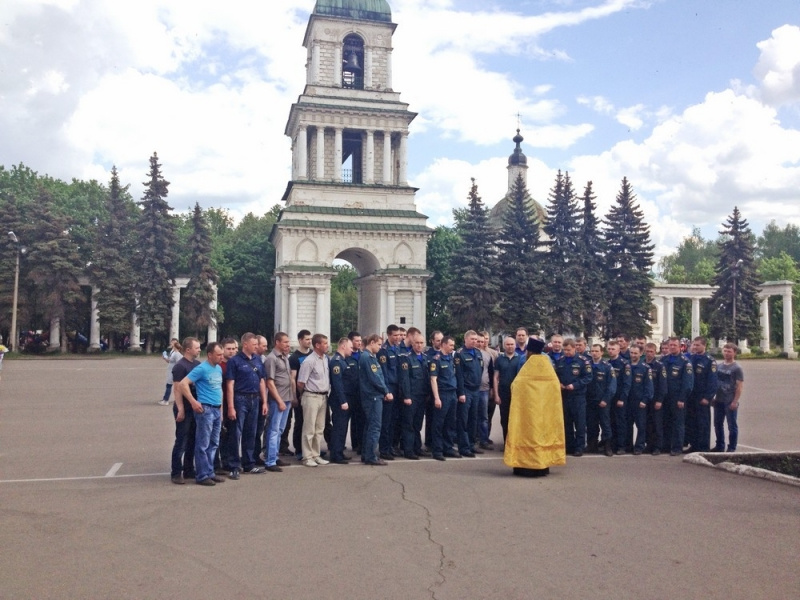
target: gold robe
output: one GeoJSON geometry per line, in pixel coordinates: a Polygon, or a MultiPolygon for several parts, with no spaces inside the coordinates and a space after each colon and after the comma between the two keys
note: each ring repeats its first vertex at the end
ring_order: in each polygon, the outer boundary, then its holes
{"type": "Polygon", "coordinates": [[[531,469],[543,469],[553,466],[566,465],[565,435],[561,391],[559,381],[548,356],[540,354],[529,356],[512,383],[511,390],[512,401],[510,407],[507,438],[504,455],[504,461],[507,466],[531,469]]]}

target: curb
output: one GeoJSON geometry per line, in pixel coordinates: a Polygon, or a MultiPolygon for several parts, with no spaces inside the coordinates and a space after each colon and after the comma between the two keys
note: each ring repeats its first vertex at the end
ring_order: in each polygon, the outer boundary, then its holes
{"type": "MultiPolygon", "coordinates": [[[[763,479],[779,483],[800,487],[800,478],[760,468],[738,464],[729,461],[725,461],[715,464],[706,457],[712,457],[717,458],[727,456],[747,457],[750,456],[754,457],[773,456],[778,455],[782,456],[788,454],[786,453],[693,453],[683,458],[683,462],[691,464],[719,469],[735,474],[763,479]]],[[[788,453],[789,454],[794,455],[798,453],[788,453]]]]}

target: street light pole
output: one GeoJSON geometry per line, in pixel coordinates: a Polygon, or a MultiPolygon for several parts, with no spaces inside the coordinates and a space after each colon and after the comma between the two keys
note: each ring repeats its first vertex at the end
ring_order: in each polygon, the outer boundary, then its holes
{"type": "Polygon", "coordinates": [[[18,289],[20,264],[20,257],[21,249],[19,241],[13,230],[8,233],[9,238],[17,245],[14,285],[13,292],[12,313],[11,336],[11,340],[10,347],[12,352],[16,352],[18,343],[17,326],[18,289]]]}

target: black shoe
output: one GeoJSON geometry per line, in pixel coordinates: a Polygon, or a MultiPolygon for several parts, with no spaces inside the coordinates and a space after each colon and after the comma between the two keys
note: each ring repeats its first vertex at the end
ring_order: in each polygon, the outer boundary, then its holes
{"type": "Polygon", "coordinates": [[[408,459],[409,460],[419,460],[419,458],[417,455],[413,454],[404,454],[404,458],[408,459]]]}
{"type": "Polygon", "coordinates": [[[477,458],[476,457],[475,453],[471,452],[462,452],[459,454],[463,457],[473,458],[477,458]]]}
{"type": "Polygon", "coordinates": [[[335,459],[331,458],[328,462],[335,464],[341,464],[345,465],[350,464],[350,460],[343,458],[339,459],[335,459]]]}
{"type": "Polygon", "coordinates": [[[367,465],[374,466],[386,466],[387,464],[388,463],[381,459],[378,459],[374,461],[365,461],[366,466],[367,465]]]}
{"type": "Polygon", "coordinates": [[[475,447],[474,446],[471,450],[472,453],[475,454],[484,454],[485,452],[479,448],[475,447]]]}
{"type": "Polygon", "coordinates": [[[283,470],[281,467],[276,464],[277,465],[271,465],[266,466],[264,470],[268,472],[282,472],[283,470]]]}
{"type": "Polygon", "coordinates": [[[494,445],[491,441],[489,442],[481,442],[479,445],[480,448],[486,450],[494,450],[494,445]]]}
{"type": "Polygon", "coordinates": [[[280,459],[277,459],[276,461],[276,465],[280,467],[288,467],[291,465],[280,459]]]}
{"type": "Polygon", "coordinates": [[[580,450],[576,450],[573,454],[574,457],[581,457],[583,456],[583,452],[580,450]]]}
{"type": "Polygon", "coordinates": [[[393,454],[384,453],[380,453],[380,459],[382,459],[388,461],[393,461],[395,458],[393,454]]]}
{"type": "Polygon", "coordinates": [[[678,456],[682,453],[678,451],[670,451],[670,456],[673,457],[678,456]]]}
{"type": "Polygon", "coordinates": [[[635,456],[639,456],[642,454],[642,450],[640,449],[636,449],[633,451],[633,455],[635,456]]]}
{"type": "Polygon", "coordinates": [[[717,447],[710,449],[710,452],[717,453],[726,451],[725,450],[723,446],[723,448],[717,447]]]}
{"type": "Polygon", "coordinates": [[[625,450],[621,448],[620,448],[616,450],[615,454],[618,455],[622,455],[626,454],[625,450]]]}
{"type": "Polygon", "coordinates": [[[185,484],[185,480],[182,476],[178,475],[180,476],[171,477],[171,482],[174,484],[183,485],[185,484]]]}
{"type": "Polygon", "coordinates": [[[228,477],[229,479],[234,480],[239,480],[240,478],[240,470],[238,469],[234,469],[229,472],[228,477]]]}
{"type": "Polygon", "coordinates": [[[654,448],[652,452],[653,457],[654,456],[656,456],[660,455],[661,452],[659,448],[654,448]]]}
{"type": "Polygon", "coordinates": [[[184,479],[195,479],[196,477],[196,472],[192,471],[188,471],[190,472],[184,472],[183,475],[184,479]]]}
{"type": "Polygon", "coordinates": [[[196,481],[197,485],[208,486],[214,486],[216,485],[213,479],[214,478],[207,478],[200,481],[196,481]]]}
{"type": "Polygon", "coordinates": [[[283,456],[288,457],[294,456],[294,453],[292,452],[287,448],[288,449],[281,449],[279,452],[279,456],[283,456]]]}
{"type": "Polygon", "coordinates": [[[444,451],[443,456],[449,458],[461,458],[462,456],[463,455],[452,452],[445,452],[444,451]]]}
{"type": "Polygon", "coordinates": [[[431,456],[431,452],[426,449],[422,449],[416,453],[420,456],[428,457],[431,456]]]}
{"type": "Polygon", "coordinates": [[[433,459],[440,461],[444,461],[446,460],[444,456],[439,454],[434,454],[432,455],[433,459]]]}

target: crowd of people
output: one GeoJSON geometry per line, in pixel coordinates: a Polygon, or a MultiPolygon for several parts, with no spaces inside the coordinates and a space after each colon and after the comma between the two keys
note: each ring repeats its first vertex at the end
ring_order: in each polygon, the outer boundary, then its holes
{"type": "MultiPolygon", "coordinates": [[[[466,331],[462,348],[457,349],[454,338],[435,330],[427,344],[420,329],[388,326],[385,339],[376,333],[364,338],[356,331],[339,340],[331,358],[327,336],[300,330],[294,353],[287,333],[277,332],[271,352],[266,337],[246,332],[240,343],[232,337],[206,345],[207,360],[200,364],[200,341],[190,336],[163,356],[169,363],[165,393],[160,404],[169,404],[170,394],[174,397],[175,439],[172,455],[171,480],[178,485],[193,477],[198,484],[212,486],[245,473],[281,472],[293,456],[306,467],[348,463],[354,457],[345,453],[348,430],[352,451],[366,465],[383,466],[399,457],[407,460],[469,458],[494,449],[491,433],[495,410],[499,410],[504,444],[509,433],[513,383],[531,353],[529,332],[523,327],[504,339],[499,349],[491,348],[488,332],[466,331]]],[[[695,337],[687,354],[677,337],[658,345],[622,335],[602,345],[553,334],[544,354],[560,386],[566,453],[580,458],[585,452],[612,455],[668,452],[672,456],[695,451],[735,451],[738,437],[737,414],[744,373],[735,361],[736,345],[728,343],[723,348],[724,362],[718,365],[706,349],[706,339],[695,337]],[[710,448],[711,405],[717,444],[710,448]],[[724,427],[728,425],[727,447],[724,427]]]]}

